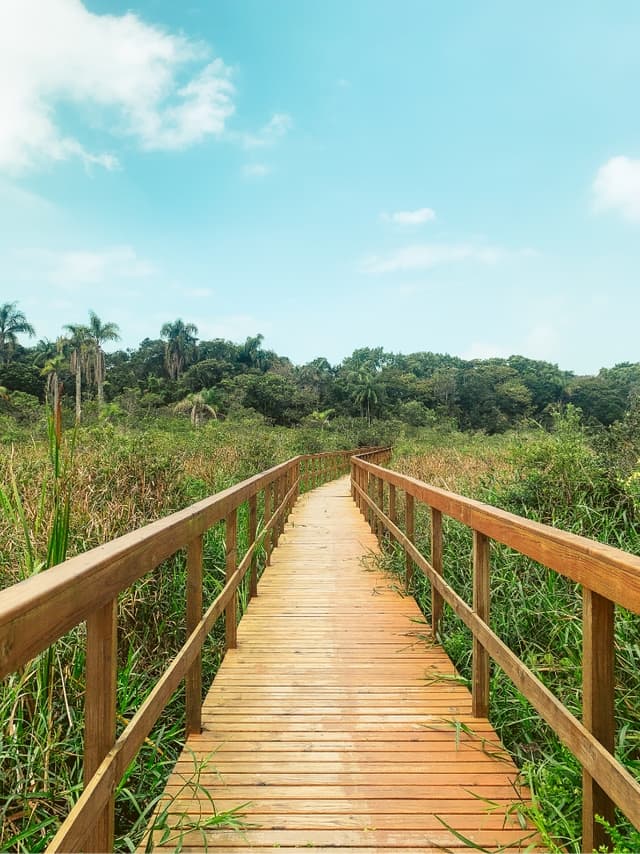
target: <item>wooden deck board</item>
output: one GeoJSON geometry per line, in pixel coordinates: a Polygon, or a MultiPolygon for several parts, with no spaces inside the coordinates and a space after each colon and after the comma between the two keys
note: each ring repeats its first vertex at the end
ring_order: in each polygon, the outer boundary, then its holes
{"type": "Polygon", "coordinates": [[[228,652],[203,706],[203,732],[190,738],[168,782],[164,800],[172,833],[163,843],[155,831],[156,849],[195,851],[234,851],[276,848],[281,854],[311,847],[318,853],[343,848],[355,854],[391,849],[402,854],[448,850],[469,850],[449,827],[487,849],[523,851],[535,841],[531,829],[523,829],[517,808],[516,771],[487,720],[472,717],[470,693],[456,681],[453,665],[439,646],[435,645],[414,600],[403,595],[397,581],[379,572],[372,558],[379,546],[350,498],[346,477],[301,497],[238,630],[238,648],[228,652]],[[192,828],[213,813],[210,797],[219,812],[242,806],[243,830],[192,828]]]}

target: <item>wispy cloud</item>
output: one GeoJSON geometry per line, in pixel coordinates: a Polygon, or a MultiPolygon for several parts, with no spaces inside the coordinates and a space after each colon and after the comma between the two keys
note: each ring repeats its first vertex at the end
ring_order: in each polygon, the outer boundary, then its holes
{"type": "Polygon", "coordinates": [[[598,170],[592,186],[594,207],[597,212],[612,210],[618,212],[626,219],[633,222],[640,222],[640,161],[624,156],[617,156],[610,159],[598,170]]]}
{"type": "Polygon", "coordinates": [[[268,165],[261,163],[249,163],[251,164],[245,164],[242,171],[245,178],[262,178],[268,175],[272,170],[268,165]]]}
{"type": "Polygon", "coordinates": [[[434,221],[436,218],[435,210],[425,207],[411,211],[399,211],[391,213],[383,212],[380,217],[383,221],[392,223],[396,225],[405,226],[413,226],[422,225],[428,222],[434,221]]]}
{"type": "Polygon", "coordinates": [[[474,261],[485,264],[494,264],[507,254],[503,248],[491,246],[477,246],[470,244],[417,244],[398,249],[385,255],[373,255],[363,261],[360,266],[360,271],[365,273],[376,274],[423,270],[431,269],[442,265],[466,261],[474,261]]]}
{"type": "Polygon", "coordinates": [[[27,278],[36,279],[65,288],[72,289],[99,284],[111,284],[118,280],[146,278],[154,273],[154,267],[150,262],[140,257],[131,246],[124,245],[111,247],[96,251],[88,250],[56,251],[41,249],[22,250],[18,253],[21,265],[22,275],[27,278]]]}
{"type": "Polygon", "coordinates": [[[91,14],[80,0],[3,0],[0,37],[0,170],[22,172],[55,161],[74,159],[111,170],[119,166],[118,158],[110,151],[92,151],[80,140],[81,130],[69,131],[60,115],[60,106],[75,108],[74,119],[91,125],[93,135],[107,127],[114,136],[133,138],[140,148],[148,150],[179,150],[199,142],[208,136],[221,136],[234,109],[230,69],[203,44],[147,23],[131,12],[121,16],[91,14]]]}
{"type": "Polygon", "coordinates": [[[275,113],[266,125],[265,125],[256,133],[252,134],[248,133],[241,136],[243,148],[250,149],[273,146],[288,133],[293,126],[293,120],[291,116],[285,113],[275,113]]]}

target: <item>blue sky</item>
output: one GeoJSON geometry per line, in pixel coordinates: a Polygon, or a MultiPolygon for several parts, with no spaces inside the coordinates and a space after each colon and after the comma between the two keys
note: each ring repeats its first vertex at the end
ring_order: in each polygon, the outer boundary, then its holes
{"type": "Polygon", "coordinates": [[[640,356],[638,325],[640,307],[640,5],[636,1],[515,3],[505,0],[433,2],[426,0],[199,0],[0,0],[0,302],[17,300],[40,336],[55,339],[65,323],[84,322],[90,309],[121,327],[123,346],[134,346],[176,317],[197,324],[201,338],[265,335],[265,346],[302,363],[322,354],[335,364],[357,347],[380,345],[391,351],[433,350],[471,358],[522,353],[583,374],[640,356]]]}

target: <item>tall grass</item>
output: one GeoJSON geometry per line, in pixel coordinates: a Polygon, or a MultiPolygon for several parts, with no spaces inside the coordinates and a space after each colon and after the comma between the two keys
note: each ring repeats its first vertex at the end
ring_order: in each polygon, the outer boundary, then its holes
{"type": "MultiPolygon", "coordinates": [[[[0,586],[8,586],[37,571],[54,571],[58,562],[187,505],[294,455],[299,434],[255,425],[209,425],[196,433],[177,421],[140,432],[102,424],[63,434],[60,417],[50,417],[47,443],[34,436],[15,448],[0,446],[0,544],[0,586]]],[[[82,790],[82,745],[85,649],[85,628],[82,624],[0,685],[0,850],[42,851],[82,790]]],[[[118,605],[118,649],[117,726],[120,733],[185,640],[185,555],[180,552],[121,594],[118,605]]],[[[135,850],[182,744],[184,728],[184,692],[178,690],[117,789],[116,816],[117,850],[135,850]]],[[[204,539],[204,606],[208,606],[220,592],[225,578],[224,526],[216,525],[204,539]]],[[[203,649],[203,683],[207,687],[217,670],[223,652],[224,626],[219,620],[203,649]]],[[[239,509],[238,546],[240,558],[247,550],[248,506],[239,509]]],[[[239,610],[247,606],[248,576],[240,589],[239,610]]]]}
{"type": "MultiPolygon", "coordinates": [[[[466,442],[467,453],[457,454],[438,447],[394,461],[394,468],[432,482],[437,471],[447,471],[448,488],[503,508],[637,553],[640,533],[636,506],[624,480],[595,451],[574,412],[558,417],[553,433],[529,432],[491,444],[466,442]]],[[[579,586],[503,545],[491,543],[491,627],[573,714],[581,718],[582,604],[579,586]]],[[[492,665],[490,717],[500,737],[515,758],[535,799],[534,817],[539,827],[563,849],[577,854],[581,849],[581,770],[578,763],[500,669],[492,665]]],[[[618,608],[616,618],[616,755],[637,778],[640,772],[640,617],[618,608]]],[[[472,537],[468,527],[445,518],[443,563],[446,580],[467,602],[472,602],[472,537]]],[[[471,633],[446,606],[440,639],[463,677],[471,678],[471,633]]],[[[613,836],[615,852],[640,851],[640,834],[620,815],[613,836]]],[[[423,554],[430,554],[428,511],[419,508],[417,518],[417,543],[423,554]]],[[[430,585],[418,572],[414,592],[425,614],[430,615],[430,585]]],[[[403,571],[405,557],[393,546],[386,560],[399,573],[403,571]]]]}

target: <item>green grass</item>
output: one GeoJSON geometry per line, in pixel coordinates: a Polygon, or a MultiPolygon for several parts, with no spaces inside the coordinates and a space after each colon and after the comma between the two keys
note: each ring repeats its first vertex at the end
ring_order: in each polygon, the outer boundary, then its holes
{"type": "MultiPolygon", "coordinates": [[[[537,432],[508,437],[484,445],[476,439],[466,443],[467,453],[457,456],[436,445],[395,459],[392,467],[411,474],[439,471],[444,456],[450,460],[449,487],[482,501],[637,553],[640,542],[637,509],[622,477],[605,464],[571,414],[552,434],[537,432]],[[469,460],[478,449],[481,460],[469,460]]],[[[491,543],[491,627],[574,715],[581,716],[582,599],[579,586],[500,544],[491,543]]],[[[564,850],[577,853],[581,850],[581,767],[500,669],[492,664],[490,718],[502,740],[521,769],[523,781],[534,794],[530,815],[545,837],[564,850]]],[[[640,779],[640,617],[618,607],[615,633],[616,679],[615,707],[617,730],[616,756],[640,779]]],[[[472,600],[472,542],[469,528],[445,518],[443,563],[446,580],[468,603],[472,600]]],[[[471,633],[446,605],[440,638],[462,677],[471,678],[471,633]]],[[[614,851],[640,850],[638,832],[619,814],[612,839],[614,851]]],[[[416,541],[423,555],[430,555],[429,523],[426,508],[417,508],[416,541]]],[[[430,585],[421,573],[415,573],[413,593],[426,616],[431,617],[430,585]]],[[[400,575],[404,573],[404,553],[394,544],[388,548],[385,564],[400,575]]]]}

